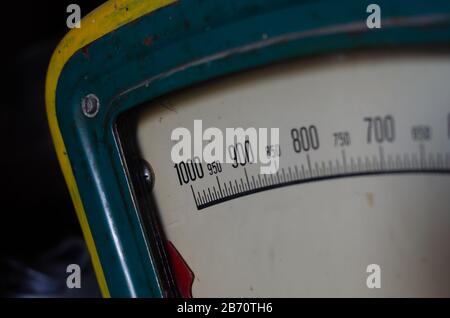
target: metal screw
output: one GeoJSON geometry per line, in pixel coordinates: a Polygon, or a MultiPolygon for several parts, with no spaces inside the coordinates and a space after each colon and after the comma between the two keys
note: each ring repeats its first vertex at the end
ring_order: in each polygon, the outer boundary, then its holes
{"type": "Polygon", "coordinates": [[[93,118],[98,114],[100,106],[100,102],[97,96],[93,94],[89,94],[83,98],[81,103],[82,109],[84,115],[89,118],[93,118]]]}

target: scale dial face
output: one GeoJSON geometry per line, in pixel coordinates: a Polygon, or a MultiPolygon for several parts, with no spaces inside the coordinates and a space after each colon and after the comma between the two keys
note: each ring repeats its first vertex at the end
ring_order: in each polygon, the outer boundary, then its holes
{"type": "Polygon", "coordinates": [[[449,246],[450,238],[450,55],[443,53],[378,52],[340,55],[289,61],[217,79],[166,96],[140,107],[137,129],[137,138],[142,158],[150,164],[154,173],[153,196],[165,235],[195,275],[191,291],[194,297],[339,296],[450,296],[449,246]],[[262,175],[259,163],[218,163],[176,164],[171,157],[172,148],[177,142],[170,139],[174,128],[185,127],[194,134],[194,120],[202,120],[203,131],[213,126],[225,132],[226,128],[279,128],[279,143],[271,144],[280,155],[278,174],[262,175]],[[374,287],[368,282],[376,271],[379,285],[374,287]],[[376,264],[379,270],[367,273],[370,264],[376,264]]]}

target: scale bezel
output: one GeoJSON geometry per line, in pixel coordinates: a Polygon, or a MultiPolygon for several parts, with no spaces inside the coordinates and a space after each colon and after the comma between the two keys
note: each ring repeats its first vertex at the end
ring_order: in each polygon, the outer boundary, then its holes
{"type": "MultiPolygon", "coordinates": [[[[49,120],[56,123],[56,132],[52,131],[54,140],[61,134],[64,146],[55,142],[60,161],[71,164],[65,172],[81,223],[88,229],[84,231],[92,255],[98,256],[97,276],[103,283],[103,295],[122,297],[154,297],[177,296],[167,263],[157,217],[145,220],[136,189],[137,183],[132,181],[135,170],[123,156],[123,135],[119,139],[116,125],[119,117],[127,111],[163,95],[211,79],[286,59],[372,48],[419,48],[429,46],[447,47],[450,42],[450,3],[446,1],[419,1],[383,0],[377,1],[382,9],[382,29],[368,29],[366,25],[366,7],[370,2],[353,0],[343,3],[330,0],[309,1],[277,0],[207,2],[193,0],[178,2],[150,14],[142,9],[142,15],[136,14],[137,19],[114,29],[90,43],[81,41],[78,48],[61,67],[61,73],[55,75],[57,86],[48,94],[54,94],[54,109],[48,105],[49,120]],[[81,100],[89,94],[95,94],[100,102],[100,110],[93,119],[82,114],[81,100]]],[[[173,1],[159,1],[160,7],[173,1]]],[[[125,11],[133,11],[132,1],[125,11]]]]}

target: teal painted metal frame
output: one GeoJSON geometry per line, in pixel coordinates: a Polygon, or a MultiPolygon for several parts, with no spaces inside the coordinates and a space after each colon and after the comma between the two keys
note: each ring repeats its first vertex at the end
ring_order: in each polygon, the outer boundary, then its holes
{"type": "Polygon", "coordinates": [[[314,1],[272,0],[238,0],[216,1],[183,0],[177,3],[140,18],[99,39],[76,53],[64,67],[58,83],[56,99],[57,117],[109,288],[112,297],[162,297],[166,293],[161,289],[155,266],[155,256],[149,249],[139,213],[134,202],[115,131],[115,122],[120,114],[147,101],[178,89],[216,77],[289,58],[368,48],[419,47],[427,45],[450,45],[450,2],[443,0],[414,1],[392,0],[376,0],[382,9],[382,28],[375,30],[366,29],[366,6],[373,1],[345,1],[323,0],[314,1]],[[101,103],[100,113],[94,118],[86,118],[81,111],[81,98],[90,93],[97,94],[101,103]]]}

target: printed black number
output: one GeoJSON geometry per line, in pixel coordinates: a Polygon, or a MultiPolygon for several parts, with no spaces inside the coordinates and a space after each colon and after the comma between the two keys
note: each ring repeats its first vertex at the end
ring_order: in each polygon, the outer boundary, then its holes
{"type": "Polygon", "coordinates": [[[238,143],[235,145],[230,147],[229,149],[232,160],[234,161],[232,165],[233,168],[237,168],[239,165],[244,166],[249,163],[255,162],[254,161],[253,151],[250,143],[247,139],[242,146],[242,143],[238,143]]]}
{"type": "Polygon", "coordinates": [[[365,117],[364,120],[367,124],[367,143],[370,144],[374,139],[376,143],[389,142],[393,142],[395,139],[395,125],[394,118],[390,115],[383,117],[378,116],[374,117],[365,117]]]}
{"type": "Polygon", "coordinates": [[[222,167],[220,162],[218,161],[217,161],[207,164],[207,168],[209,172],[209,175],[217,174],[221,172],[222,172],[222,167]]]}
{"type": "Polygon", "coordinates": [[[315,150],[319,148],[319,140],[318,131],[316,126],[312,125],[308,127],[300,127],[299,129],[295,128],[291,129],[291,135],[293,143],[293,147],[295,152],[299,153],[303,151],[307,152],[311,149],[315,150]]]}
{"type": "Polygon", "coordinates": [[[176,169],[178,178],[180,185],[186,184],[197,179],[201,179],[204,177],[204,173],[202,165],[199,158],[195,157],[193,161],[189,159],[185,162],[180,162],[179,164],[175,164],[174,167],[176,169]]]}
{"type": "Polygon", "coordinates": [[[337,132],[333,134],[334,138],[334,145],[337,147],[349,146],[351,144],[350,133],[348,132],[337,132]]]}

